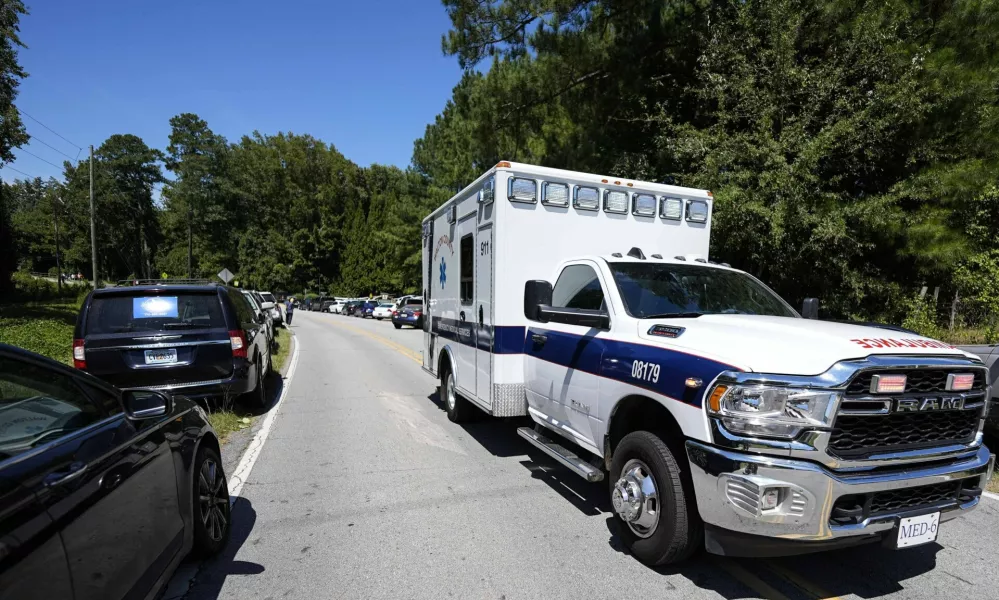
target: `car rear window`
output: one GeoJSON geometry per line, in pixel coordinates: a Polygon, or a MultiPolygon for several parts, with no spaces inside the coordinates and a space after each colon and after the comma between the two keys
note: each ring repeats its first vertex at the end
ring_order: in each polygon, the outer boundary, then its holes
{"type": "Polygon", "coordinates": [[[93,298],[87,320],[87,334],[98,334],[193,329],[198,328],[225,328],[225,322],[217,293],[197,293],[99,296],[93,298]]]}
{"type": "Polygon", "coordinates": [[[264,300],[265,301],[269,302],[276,303],[276,301],[273,295],[269,293],[265,293],[267,294],[261,294],[261,295],[264,300]]]}
{"type": "Polygon", "coordinates": [[[418,308],[422,307],[422,300],[409,300],[406,302],[406,306],[409,307],[418,308]]]}

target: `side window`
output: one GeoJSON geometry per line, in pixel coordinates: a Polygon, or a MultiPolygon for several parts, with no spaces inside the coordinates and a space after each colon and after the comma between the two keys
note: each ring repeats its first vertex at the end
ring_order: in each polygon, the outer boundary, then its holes
{"type": "Polygon", "coordinates": [[[102,418],[102,412],[74,384],[69,377],[32,364],[0,357],[0,461],[59,438],[98,421],[102,418]]]}
{"type": "Polygon", "coordinates": [[[571,265],[564,268],[553,289],[552,306],[557,307],[585,309],[600,309],[604,307],[604,295],[598,278],[593,268],[587,265],[571,265]]]}
{"type": "Polygon", "coordinates": [[[470,234],[461,238],[460,243],[460,300],[462,304],[471,304],[473,301],[474,289],[474,251],[473,236],[470,234]]]}
{"type": "Polygon", "coordinates": [[[254,322],[255,320],[249,308],[249,306],[245,298],[241,292],[233,289],[228,289],[227,292],[234,310],[236,311],[236,318],[243,324],[254,322]]]}

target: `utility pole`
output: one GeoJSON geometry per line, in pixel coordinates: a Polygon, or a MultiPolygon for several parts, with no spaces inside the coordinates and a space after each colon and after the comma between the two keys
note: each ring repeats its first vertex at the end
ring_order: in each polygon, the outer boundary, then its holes
{"type": "Polygon", "coordinates": [[[190,196],[188,198],[188,273],[188,279],[193,279],[193,272],[192,268],[193,260],[193,232],[192,228],[193,214],[193,205],[190,196]]]}
{"type": "Polygon", "coordinates": [[[94,152],[92,143],[89,148],[90,150],[90,163],[89,167],[90,179],[90,215],[91,235],[92,257],[93,284],[95,290],[98,286],[98,273],[97,260],[96,237],[95,214],[94,191],[93,164],[94,152]]]}
{"type": "Polygon", "coordinates": [[[57,289],[61,294],[62,288],[62,272],[60,263],[59,246],[59,235],[57,209],[57,203],[61,204],[61,200],[54,196],[52,205],[54,226],[55,257],[57,270],[57,289]]]}

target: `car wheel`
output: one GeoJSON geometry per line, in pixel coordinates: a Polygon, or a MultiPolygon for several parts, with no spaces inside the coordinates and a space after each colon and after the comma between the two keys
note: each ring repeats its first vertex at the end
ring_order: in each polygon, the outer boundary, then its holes
{"type": "Polygon", "coordinates": [[[262,408],[266,406],[267,397],[263,377],[263,370],[260,358],[255,361],[256,380],[254,389],[249,392],[244,396],[246,400],[246,404],[254,408],[262,408]]]}
{"type": "Polygon", "coordinates": [[[448,367],[445,371],[439,391],[439,395],[444,404],[449,420],[455,423],[461,423],[470,421],[474,415],[474,408],[469,401],[460,396],[456,390],[453,374],[448,367]]]}
{"type": "Polygon", "coordinates": [[[216,555],[224,549],[228,542],[231,532],[231,516],[229,490],[220,457],[215,449],[209,446],[202,445],[197,454],[195,465],[193,486],[194,512],[193,518],[194,536],[192,554],[201,558],[216,555]]]}
{"type": "Polygon", "coordinates": [[[609,477],[612,506],[618,521],[622,539],[633,555],[646,565],[657,566],[679,562],[687,558],[703,546],[703,526],[696,507],[689,475],[683,471],[673,452],[659,436],[647,431],[635,431],[625,436],[614,451],[609,477]]]}
{"type": "Polygon", "coordinates": [[[393,323],[395,329],[401,329],[402,325],[398,323],[393,323]]]}

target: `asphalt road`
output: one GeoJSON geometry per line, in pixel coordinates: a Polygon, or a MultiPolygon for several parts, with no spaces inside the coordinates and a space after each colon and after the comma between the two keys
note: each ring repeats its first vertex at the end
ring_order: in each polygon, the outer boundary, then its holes
{"type": "Polygon", "coordinates": [[[463,427],[450,423],[436,397],[436,383],[418,364],[422,331],[396,330],[389,323],[298,311],[293,319],[300,361],[267,440],[234,508],[234,532],[227,554],[201,566],[185,597],[192,599],[437,598],[469,599],[744,598],[999,598],[999,501],[985,499],[977,512],[944,525],[938,543],[900,552],[871,547],[785,559],[724,559],[703,554],[681,566],[657,571],[643,566],[622,550],[610,511],[605,483],[589,484],[547,459],[515,434],[519,421],[486,419],[463,427]]]}

